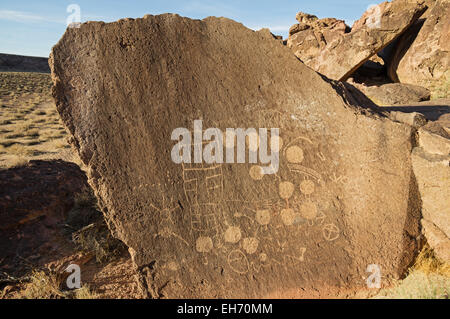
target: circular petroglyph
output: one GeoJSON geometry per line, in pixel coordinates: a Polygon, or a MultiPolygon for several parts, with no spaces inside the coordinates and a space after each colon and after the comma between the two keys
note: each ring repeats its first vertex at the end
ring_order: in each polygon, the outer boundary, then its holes
{"type": "Polygon", "coordinates": [[[226,242],[235,244],[239,242],[241,238],[241,231],[239,227],[232,226],[227,229],[224,236],[226,242]]]}
{"type": "Polygon", "coordinates": [[[293,225],[296,218],[296,215],[293,209],[283,209],[280,215],[283,222],[286,226],[290,226],[293,225]]]}
{"type": "Polygon", "coordinates": [[[269,224],[271,219],[271,215],[269,210],[258,210],[256,213],[256,221],[261,225],[267,225],[269,224]]]}
{"type": "Polygon", "coordinates": [[[249,270],[250,268],[249,263],[247,258],[243,252],[239,250],[235,250],[229,253],[227,260],[230,267],[233,271],[239,274],[246,274],[249,270]]]}
{"type": "Polygon", "coordinates": [[[311,195],[315,190],[315,185],[313,181],[311,180],[305,180],[301,182],[300,187],[301,192],[306,195],[311,195]]]}
{"type": "Polygon", "coordinates": [[[270,143],[271,151],[274,152],[280,152],[283,146],[283,142],[282,138],[278,136],[275,136],[271,138],[270,143]],[[278,142],[278,149],[276,143],[276,142],[278,142]]]}
{"type": "Polygon", "coordinates": [[[306,219],[311,220],[317,217],[318,211],[317,205],[311,201],[307,201],[303,203],[302,203],[300,207],[300,216],[306,219]]]}
{"type": "Polygon", "coordinates": [[[226,133],[224,135],[224,143],[226,148],[234,148],[236,144],[236,135],[234,131],[226,131],[226,133]]]}
{"type": "Polygon", "coordinates": [[[246,142],[249,149],[249,150],[254,152],[258,151],[260,141],[259,139],[259,135],[255,132],[250,132],[246,137],[246,142]]]}
{"type": "Polygon", "coordinates": [[[279,194],[282,199],[288,199],[293,195],[294,189],[295,187],[293,186],[295,185],[290,182],[281,182],[279,186],[279,194]]]}
{"type": "Polygon", "coordinates": [[[300,147],[296,146],[290,146],[286,151],[286,156],[287,160],[291,163],[298,164],[302,162],[304,158],[304,153],[302,149],[300,147]]]}
{"type": "Polygon", "coordinates": [[[253,254],[257,251],[259,243],[259,240],[253,237],[249,237],[251,238],[244,238],[242,244],[245,251],[249,254],[253,254]]]}
{"type": "Polygon", "coordinates": [[[201,253],[206,253],[212,250],[213,248],[213,242],[211,238],[209,237],[199,237],[196,242],[196,250],[201,253]]]}
{"type": "Polygon", "coordinates": [[[250,176],[253,180],[262,180],[263,176],[264,178],[264,173],[262,167],[258,166],[252,166],[249,172],[250,176]]]}
{"type": "Polygon", "coordinates": [[[323,227],[323,232],[324,238],[328,241],[333,241],[339,238],[340,234],[340,230],[339,229],[336,225],[332,224],[328,224],[323,227]]]}

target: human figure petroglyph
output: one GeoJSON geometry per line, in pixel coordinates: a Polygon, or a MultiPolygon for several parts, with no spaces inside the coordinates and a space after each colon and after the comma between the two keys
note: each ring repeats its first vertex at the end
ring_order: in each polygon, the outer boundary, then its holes
{"type": "MultiPolygon", "coordinates": [[[[306,248],[284,239],[289,237],[289,232],[295,231],[310,236],[305,227],[319,226],[318,231],[329,242],[336,240],[339,236],[339,229],[332,223],[324,225],[327,218],[325,214],[312,199],[323,183],[322,175],[313,169],[305,166],[306,158],[310,158],[300,142],[312,145],[311,139],[299,137],[286,144],[282,137],[277,137],[276,144],[284,148],[283,158],[286,162],[283,167],[293,174],[291,178],[275,173],[272,180],[263,180],[265,175],[261,167],[257,165],[250,166],[249,175],[256,183],[277,183],[277,198],[253,202],[234,201],[224,198],[224,186],[223,165],[197,164],[183,164],[183,179],[185,194],[191,207],[191,227],[196,239],[195,248],[207,264],[210,257],[225,255],[228,265],[233,272],[242,275],[252,271],[256,273],[269,264],[284,267],[297,266],[305,261],[306,248]],[[242,208],[234,212],[227,212],[227,202],[242,202],[242,208]],[[267,236],[263,234],[276,231],[274,236],[267,236]]],[[[259,147],[258,135],[246,137],[246,145],[250,150],[257,151],[259,147]]],[[[340,183],[345,178],[335,178],[340,183]]],[[[319,161],[324,157],[318,155],[319,161]]]]}
{"type": "Polygon", "coordinates": [[[173,214],[178,211],[180,213],[180,208],[178,204],[172,203],[172,208],[166,207],[165,206],[166,199],[163,196],[163,208],[159,208],[152,204],[150,204],[150,207],[160,214],[161,218],[160,224],[158,228],[159,229],[158,233],[154,234],[153,237],[156,238],[161,237],[165,239],[174,238],[184,243],[185,245],[190,246],[188,242],[178,234],[174,230],[174,224],[175,226],[173,214]]]}

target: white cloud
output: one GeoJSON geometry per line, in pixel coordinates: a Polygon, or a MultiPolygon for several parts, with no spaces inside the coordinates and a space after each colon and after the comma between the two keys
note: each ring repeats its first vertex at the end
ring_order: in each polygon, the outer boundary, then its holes
{"type": "Polygon", "coordinates": [[[2,20],[6,20],[18,22],[40,22],[47,21],[49,20],[41,16],[29,13],[19,11],[9,10],[0,10],[0,19],[2,20]]]}

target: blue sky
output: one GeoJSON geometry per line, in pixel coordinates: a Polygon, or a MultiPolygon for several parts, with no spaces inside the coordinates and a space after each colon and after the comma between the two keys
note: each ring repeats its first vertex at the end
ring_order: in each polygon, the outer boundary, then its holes
{"type": "Polygon", "coordinates": [[[7,53],[36,56],[48,56],[52,47],[59,39],[65,31],[67,18],[71,14],[66,11],[70,4],[77,4],[81,10],[81,21],[100,20],[108,22],[127,17],[137,18],[147,14],[174,13],[193,18],[203,18],[209,16],[222,16],[234,19],[253,29],[268,27],[274,33],[286,37],[289,27],[296,23],[295,16],[297,12],[301,11],[314,14],[321,18],[328,17],[334,17],[346,20],[351,25],[353,21],[359,18],[369,5],[379,2],[378,0],[300,0],[292,1],[282,0],[274,1],[262,0],[256,1],[230,0],[224,1],[198,0],[71,0],[1,0],[0,7],[0,53],[7,53]]]}

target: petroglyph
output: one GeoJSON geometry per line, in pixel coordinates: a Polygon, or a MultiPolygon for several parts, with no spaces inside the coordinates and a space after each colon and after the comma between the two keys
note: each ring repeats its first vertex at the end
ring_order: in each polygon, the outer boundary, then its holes
{"type": "Polygon", "coordinates": [[[263,170],[261,166],[253,165],[255,166],[252,166],[249,172],[250,177],[254,180],[259,181],[263,179],[264,175],[264,174],[263,170]]]}
{"type": "Polygon", "coordinates": [[[295,220],[297,216],[293,209],[287,208],[289,209],[283,209],[281,212],[281,218],[283,222],[286,226],[290,226],[293,225],[295,220]]]}
{"type": "Polygon", "coordinates": [[[234,250],[228,255],[227,260],[229,265],[232,270],[238,274],[243,275],[249,272],[250,268],[250,265],[248,260],[245,254],[240,250],[234,250]]]}
{"type": "Polygon", "coordinates": [[[340,235],[340,231],[338,227],[334,224],[330,223],[332,224],[328,224],[323,227],[323,232],[324,238],[328,241],[334,241],[338,239],[340,235]]]}
{"type": "Polygon", "coordinates": [[[295,187],[291,182],[281,182],[279,186],[279,194],[281,198],[287,200],[292,197],[295,187]]]}
{"type": "Polygon", "coordinates": [[[310,195],[313,193],[314,193],[315,188],[315,184],[313,181],[309,180],[305,180],[301,182],[300,187],[301,192],[305,195],[310,195]]]}
{"type": "Polygon", "coordinates": [[[210,252],[213,248],[213,242],[211,238],[209,237],[201,237],[197,239],[196,244],[196,250],[201,253],[206,253],[210,252]]]}
{"type": "Polygon", "coordinates": [[[256,218],[257,222],[261,225],[267,225],[270,223],[271,219],[271,214],[269,210],[258,210],[256,213],[256,218]]]}
{"type": "Polygon", "coordinates": [[[297,60],[287,48],[262,33],[249,30],[242,25],[224,18],[192,20],[175,15],[162,15],[110,23],[85,23],[78,30],[69,29],[53,50],[50,61],[57,109],[73,137],[71,141],[88,169],[89,180],[108,220],[121,240],[134,251],[133,261],[139,270],[154,264],[150,272],[141,272],[158,297],[178,298],[233,297],[262,297],[271,292],[326,283],[351,286],[369,261],[380,265],[387,276],[396,276],[412,261],[415,233],[414,226],[408,239],[404,235],[405,221],[413,225],[417,222],[409,206],[411,178],[411,128],[378,115],[370,110],[348,105],[335,86],[297,60]],[[178,154],[170,135],[178,128],[185,128],[199,120],[222,131],[215,140],[225,141],[222,156],[234,150],[235,162],[202,164],[197,161],[215,157],[211,130],[187,130],[194,143],[181,143],[178,154]],[[277,174],[268,174],[269,164],[251,160],[249,151],[274,150],[277,143],[281,149],[277,174]],[[258,131],[245,139],[225,131],[229,128],[254,128],[258,131]],[[259,128],[280,129],[281,138],[272,133],[267,146],[259,128]],[[117,35],[132,40],[135,50],[124,49],[115,41],[117,35]],[[185,156],[186,148],[196,164],[174,161],[172,155],[185,156]],[[335,199],[339,202],[343,214],[335,214],[329,208],[335,199]],[[360,167],[359,163],[377,158],[381,153],[380,164],[360,167]],[[167,284],[175,278],[170,268],[177,269],[176,278],[183,289],[167,284]],[[237,160],[239,144],[247,157],[243,162],[237,160]],[[161,191],[171,199],[164,205],[157,191],[161,191]],[[205,283],[215,283],[214,291],[204,289],[205,283]],[[385,248],[380,252],[378,242],[385,239],[385,248]],[[398,175],[382,174],[380,167],[398,175]],[[333,173],[337,175],[335,184],[329,180],[333,173]],[[364,158],[365,149],[374,150],[364,158]],[[173,261],[178,267],[164,266],[173,261]],[[369,211],[370,223],[364,218],[369,211]]]}
{"type": "Polygon", "coordinates": [[[232,226],[227,229],[224,236],[226,242],[229,243],[235,244],[239,242],[242,236],[242,234],[240,228],[235,226],[232,226]]]}
{"type": "Polygon", "coordinates": [[[300,164],[304,159],[304,153],[302,149],[300,147],[296,146],[290,146],[286,151],[286,159],[291,163],[300,164]]]}
{"type": "Polygon", "coordinates": [[[259,242],[260,241],[256,238],[252,237],[250,238],[244,238],[242,242],[242,246],[244,250],[245,250],[247,254],[251,255],[256,253],[258,248],[259,242]]]}

